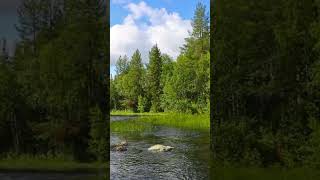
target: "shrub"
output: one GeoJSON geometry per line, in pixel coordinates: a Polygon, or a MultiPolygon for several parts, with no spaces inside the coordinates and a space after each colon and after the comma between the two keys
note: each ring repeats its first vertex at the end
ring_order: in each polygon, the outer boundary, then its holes
{"type": "Polygon", "coordinates": [[[108,134],[106,121],[101,112],[98,106],[90,109],[90,134],[89,147],[89,151],[94,154],[96,158],[100,161],[102,161],[107,160],[107,159],[109,152],[109,145],[107,141],[107,138],[108,134]]]}

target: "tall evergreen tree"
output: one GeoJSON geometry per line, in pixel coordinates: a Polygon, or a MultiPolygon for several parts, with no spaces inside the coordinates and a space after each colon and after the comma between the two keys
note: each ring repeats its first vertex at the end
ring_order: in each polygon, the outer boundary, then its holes
{"type": "Polygon", "coordinates": [[[128,104],[135,112],[137,111],[138,103],[138,99],[139,95],[143,95],[142,82],[142,78],[144,71],[143,73],[144,70],[141,57],[141,54],[139,50],[136,50],[132,56],[130,63],[129,70],[129,71],[126,77],[126,84],[127,91],[126,95],[129,99],[128,104]]]}
{"type": "Polygon", "coordinates": [[[151,111],[156,112],[162,111],[161,110],[161,106],[160,97],[162,93],[161,81],[162,69],[162,64],[161,53],[157,45],[156,45],[152,47],[150,52],[149,53],[149,63],[147,71],[147,76],[148,76],[147,80],[149,85],[148,90],[150,94],[151,98],[151,102],[152,106],[151,107],[151,111]]]}

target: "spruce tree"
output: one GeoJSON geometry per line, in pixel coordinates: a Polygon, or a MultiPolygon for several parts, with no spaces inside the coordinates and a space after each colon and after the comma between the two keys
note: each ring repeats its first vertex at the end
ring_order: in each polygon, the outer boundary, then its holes
{"type": "Polygon", "coordinates": [[[151,111],[157,112],[161,111],[161,106],[160,97],[162,93],[161,81],[162,67],[162,61],[161,54],[160,50],[156,44],[155,47],[154,45],[149,53],[149,63],[148,70],[147,75],[148,73],[148,78],[147,80],[149,85],[149,89],[148,90],[150,94],[151,100],[151,111]]]}
{"type": "Polygon", "coordinates": [[[129,101],[127,102],[129,107],[131,107],[134,112],[138,111],[137,110],[138,104],[138,99],[139,95],[143,95],[142,82],[142,78],[144,69],[143,66],[141,56],[141,54],[139,50],[136,50],[132,56],[130,63],[128,74],[127,74],[125,79],[126,86],[125,84],[126,92],[127,92],[126,95],[127,96],[129,101]]]}

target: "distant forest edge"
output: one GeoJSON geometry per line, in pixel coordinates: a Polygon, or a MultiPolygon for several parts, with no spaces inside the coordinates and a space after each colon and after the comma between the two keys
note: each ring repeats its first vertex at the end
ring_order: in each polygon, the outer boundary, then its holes
{"type": "Polygon", "coordinates": [[[143,64],[139,50],[136,50],[132,56],[130,62],[126,55],[120,56],[116,63],[116,75],[110,79],[110,94],[111,110],[130,110],[134,112],[171,112],[194,113],[209,113],[210,101],[209,103],[210,83],[210,25],[209,14],[203,4],[198,3],[192,21],[192,32],[190,32],[190,37],[186,38],[180,54],[176,60],[161,52],[157,45],[153,46],[150,51],[148,64],[143,64]]]}
{"type": "Polygon", "coordinates": [[[108,85],[107,80],[108,74],[106,73],[108,52],[106,37],[107,33],[106,2],[101,0],[80,1],[76,0],[23,0],[18,10],[19,22],[16,26],[22,40],[17,44],[13,57],[8,57],[5,48],[0,53],[0,159],[25,154],[32,156],[42,155],[53,158],[57,157],[61,158],[85,161],[109,160],[108,123],[108,106],[107,91],[108,85]]]}
{"type": "Polygon", "coordinates": [[[211,136],[214,161],[227,165],[240,166],[257,166],[266,167],[275,165],[285,167],[320,167],[320,53],[319,44],[320,40],[319,1],[271,0],[250,1],[238,0],[217,0],[212,5],[213,9],[211,13],[212,25],[212,62],[211,71],[212,75],[211,82],[211,136]]]}

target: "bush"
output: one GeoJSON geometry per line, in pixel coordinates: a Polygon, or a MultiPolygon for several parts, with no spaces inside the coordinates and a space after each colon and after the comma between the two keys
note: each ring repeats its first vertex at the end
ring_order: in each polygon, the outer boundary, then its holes
{"type": "Polygon", "coordinates": [[[320,168],[320,127],[318,122],[314,119],[315,120],[311,120],[311,122],[310,127],[311,127],[313,131],[310,135],[310,139],[309,140],[304,147],[305,151],[305,154],[309,154],[308,155],[305,159],[304,164],[306,164],[308,166],[315,168],[320,168]]]}
{"type": "Polygon", "coordinates": [[[94,154],[96,158],[100,161],[104,161],[107,160],[109,152],[109,145],[107,141],[108,132],[107,129],[107,124],[98,106],[90,109],[90,137],[91,137],[89,141],[89,151],[94,154]]]}

